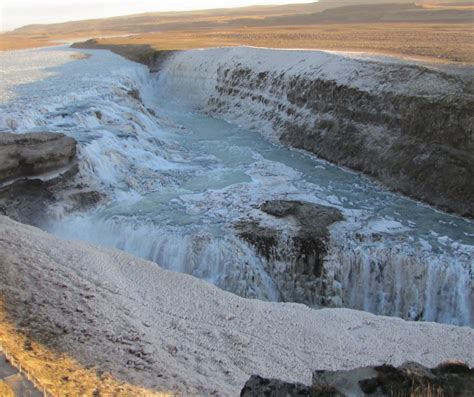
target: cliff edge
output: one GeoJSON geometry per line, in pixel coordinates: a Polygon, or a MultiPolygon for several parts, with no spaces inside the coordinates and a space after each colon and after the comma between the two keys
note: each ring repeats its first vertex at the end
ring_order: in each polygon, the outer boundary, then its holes
{"type": "Polygon", "coordinates": [[[195,395],[237,395],[252,374],[310,385],[313,371],[327,369],[348,369],[370,365],[399,365],[408,360],[432,367],[448,359],[462,360],[472,367],[474,363],[472,348],[474,332],[471,328],[430,323],[412,322],[346,309],[329,309],[315,310],[299,304],[266,302],[241,298],[193,277],[164,270],[157,265],[116,250],[102,248],[79,242],[61,240],[33,227],[14,222],[0,215],[0,341],[4,346],[23,351],[26,363],[34,359],[38,346],[45,346],[57,356],[40,356],[41,380],[59,394],[69,389],[82,395],[84,385],[65,368],[54,370],[58,357],[72,359],[80,365],[98,373],[97,388],[106,387],[101,375],[110,374],[113,378],[151,391],[195,395]],[[18,343],[16,338],[19,331],[31,342],[18,343]],[[12,327],[5,330],[7,322],[12,327]]]}
{"type": "Polygon", "coordinates": [[[236,122],[292,147],[304,149],[332,162],[370,175],[391,189],[445,210],[470,217],[474,217],[474,139],[474,94],[471,67],[436,67],[392,58],[331,52],[278,50],[240,47],[185,51],[169,55],[159,66],[151,65],[152,70],[159,69],[160,89],[171,98],[196,108],[236,122]]]}

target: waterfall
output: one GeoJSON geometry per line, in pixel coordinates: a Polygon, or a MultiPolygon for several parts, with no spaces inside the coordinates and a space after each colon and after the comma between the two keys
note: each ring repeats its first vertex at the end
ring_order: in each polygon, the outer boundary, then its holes
{"type": "Polygon", "coordinates": [[[272,250],[269,258],[264,259],[264,269],[270,276],[279,290],[283,301],[304,303],[316,308],[327,307],[342,307],[366,311],[380,315],[395,316],[410,320],[432,321],[457,325],[474,325],[474,290],[471,264],[472,250],[464,255],[449,255],[421,249],[415,245],[397,244],[385,239],[375,242],[360,242],[360,236],[333,233],[329,245],[328,252],[324,259],[322,275],[313,274],[297,264],[301,261],[301,255],[289,234],[282,233],[272,250]]]}
{"type": "MultiPolygon", "coordinates": [[[[473,269],[474,225],[471,221],[439,212],[389,192],[356,173],[339,168],[310,155],[271,144],[256,132],[194,111],[208,112],[220,107],[220,115],[241,125],[251,125],[263,135],[279,138],[271,122],[263,116],[273,116],[270,107],[286,109],[284,119],[312,117],[318,113],[301,107],[296,117],[289,106],[279,69],[267,78],[261,73],[273,66],[273,60],[291,76],[304,75],[308,66],[282,53],[272,54],[273,58],[249,60],[258,88],[252,79],[245,88],[240,85],[241,58],[237,55],[249,51],[244,49],[201,51],[177,54],[154,79],[143,66],[126,61],[111,53],[98,51],[89,58],[73,62],[71,49],[47,49],[27,53],[15,62],[6,63],[6,77],[0,84],[0,131],[15,132],[47,131],[64,133],[78,140],[81,183],[104,194],[106,199],[101,208],[88,209],[85,213],[72,212],[63,201],[50,210],[50,220],[43,228],[63,238],[79,239],[120,249],[147,259],[168,269],[193,275],[241,296],[266,300],[299,302],[315,307],[346,307],[410,319],[469,325],[474,323],[473,269]],[[236,236],[234,226],[241,219],[259,220],[264,215],[265,226],[275,227],[275,220],[257,210],[265,200],[282,198],[309,201],[338,208],[345,216],[343,224],[350,233],[331,232],[322,274],[302,274],[296,265],[297,252],[287,231],[293,227],[288,219],[280,220],[282,229],[273,258],[264,258],[236,236]],[[235,68],[236,87],[226,86],[229,68],[235,68]],[[221,100],[227,103],[210,105],[210,101],[219,97],[219,90],[232,90],[221,100]],[[380,237],[371,241],[361,240],[359,235],[371,230],[380,237]],[[37,68],[26,80],[18,80],[32,64],[37,68]],[[138,89],[141,97],[130,94],[138,89]],[[425,240],[430,248],[422,248],[425,240]]],[[[351,62],[326,54],[318,54],[323,61],[344,68],[354,67],[351,62]]],[[[350,78],[343,73],[338,77],[329,68],[318,72],[325,78],[350,78]]],[[[362,76],[365,65],[356,63],[362,76]]]]}
{"type": "Polygon", "coordinates": [[[457,260],[452,257],[416,252],[383,246],[361,246],[354,248],[339,245],[332,248],[326,260],[325,267],[328,284],[339,285],[338,290],[341,298],[342,306],[371,312],[382,315],[398,316],[406,319],[432,321],[462,325],[473,325],[473,312],[474,290],[468,261],[457,260]]]}
{"type": "Polygon", "coordinates": [[[45,226],[47,230],[63,238],[79,239],[123,250],[156,263],[162,267],[170,270],[189,274],[214,284],[223,289],[245,297],[273,301],[280,300],[279,293],[273,281],[263,268],[263,262],[248,245],[236,238],[229,236],[216,236],[202,228],[187,230],[175,227],[167,228],[145,220],[129,219],[119,216],[108,219],[95,219],[89,216],[78,215],[66,218],[58,222],[53,222],[45,226]]]}

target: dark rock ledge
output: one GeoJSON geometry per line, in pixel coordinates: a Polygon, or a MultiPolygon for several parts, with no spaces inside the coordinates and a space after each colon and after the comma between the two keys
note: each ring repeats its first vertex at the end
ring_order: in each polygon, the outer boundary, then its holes
{"type": "Polygon", "coordinates": [[[41,133],[11,134],[9,133],[0,133],[0,183],[9,181],[16,178],[36,176],[52,171],[60,169],[71,164],[75,158],[76,152],[76,141],[72,138],[68,137],[63,134],[41,133]]]}
{"type": "Polygon", "coordinates": [[[39,226],[47,217],[47,211],[50,205],[67,199],[70,210],[82,208],[95,204],[102,199],[102,195],[94,191],[89,191],[87,186],[76,182],[78,171],[76,154],[77,150],[76,140],[63,134],[44,132],[19,134],[0,133],[0,212],[20,222],[39,226]]]}
{"type": "Polygon", "coordinates": [[[333,223],[343,220],[342,214],[337,208],[324,206],[308,202],[285,200],[273,200],[264,202],[260,207],[262,213],[278,219],[285,219],[285,222],[268,225],[261,220],[246,219],[238,222],[235,227],[238,236],[253,246],[256,250],[266,261],[266,270],[279,288],[282,301],[288,301],[304,303],[314,307],[331,306],[331,302],[326,301],[323,282],[324,263],[329,239],[329,228],[333,223]]]}
{"type": "MultiPolygon", "coordinates": [[[[273,200],[264,202],[260,207],[261,211],[277,218],[293,217],[298,226],[298,231],[291,237],[293,246],[296,253],[296,272],[321,276],[323,260],[326,253],[326,245],[329,238],[328,233],[328,227],[332,224],[343,219],[341,212],[336,208],[300,201],[273,200]]],[[[239,236],[249,243],[256,247],[257,251],[268,259],[280,259],[277,246],[282,230],[265,227],[254,221],[241,221],[236,226],[239,236]]]]}
{"type": "Polygon", "coordinates": [[[347,371],[316,371],[313,375],[313,381],[311,386],[294,383],[286,383],[278,380],[262,378],[254,375],[247,382],[241,392],[242,397],[258,397],[262,396],[281,397],[303,396],[322,397],[360,397],[365,396],[386,397],[471,397],[474,389],[474,369],[460,362],[445,362],[437,367],[430,369],[415,363],[407,363],[397,368],[388,365],[355,369],[347,371]]]}

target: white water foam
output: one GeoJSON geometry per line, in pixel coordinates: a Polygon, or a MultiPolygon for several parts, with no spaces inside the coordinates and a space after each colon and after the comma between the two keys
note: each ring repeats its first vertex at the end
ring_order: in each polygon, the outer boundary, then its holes
{"type": "MultiPolygon", "coordinates": [[[[182,80],[173,99],[182,99],[178,106],[171,104],[160,89],[177,87],[172,73],[162,74],[157,81],[144,68],[105,51],[88,51],[90,58],[78,60],[71,57],[76,51],[60,48],[26,51],[27,56],[12,58],[2,65],[4,75],[10,76],[1,88],[0,131],[21,133],[35,131],[63,132],[77,139],[80,147],[80,164],[82,176],[109,198],[102,207],[84,214],[69,214],[59,209],[44,227],[61,237],[81,239],[119,248],[154,261],[167,268],[195,275],[230,291],[249,297],[271,300],[282,300],[282,284],[253,249],[235,237],[232,225],[240,219],[263,219],[270,224],[277,221],[261,213],[257,208],[263,201],[271,199],[295,199],[336,206],[344,213],[346,221],[332,229],[330,253],[325,264],[325,279],[329,286],[333,305],[351,307],[389,315],[466,325],[473,324],[473,244],[474,227],[471,221],[441,213],[386,191],[358,174],[341,169],[307,154],[272,145],[257,134],[234,125],[192,112],[185,104],[189,95],[202,95],[201,100],[205,104],[208,78],[196,82],[198,90],[189,92],[182,80]],[[143,102],[129,94],[134,88],[140,91],[143,102]],[[27,79],[14,80],[18,74],[32,72],[27,79]]],[[[279,248],[290,258],[292,248],[282,240],[279,248]]],[[[181,59],[186,64],[184,70],[194,80],[192,62],[181,59]]],[[[277,266],[283,272],[292,265],[290,260],[277,266]]]]}

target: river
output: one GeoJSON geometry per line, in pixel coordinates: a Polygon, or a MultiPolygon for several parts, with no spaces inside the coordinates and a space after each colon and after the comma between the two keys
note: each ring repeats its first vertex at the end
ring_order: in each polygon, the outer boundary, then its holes
{"type": "Polygon", "coordinates": [[[332,289],[334,306],[342,306],[406,318],[473,326],[474,223],[470,220],[444,213],[389,191],[362,175],[333,165],[305,152],[289,149],[269,141],[257,133],[226,121],[195,112],[178,99],[160,95],[160,86],[163,82],[141,65],[133,63],[106,51],[73,50],[65,47],[0,53],[0,131],[21,133],[36,131],[63,132],[79,141],[80,173],[98,190],[108,195],[105,203],[87,212],[70,212],[59,203],[51,209],[48,221],[42,227],[62,238],[84,240],[121,249],[153,261],[168,269],[187,273],[206,280],[224,289],[246,297],[278,301],[284,294],[275,276],[268,273],[268,263],[235,234],[235,222],[258,216],[258,206],[265,200],[278,199],[301,200],[340,208],[346,220],[332,226],[330,246],[326,264],[328,282],[332,289]]]}

